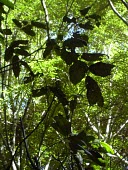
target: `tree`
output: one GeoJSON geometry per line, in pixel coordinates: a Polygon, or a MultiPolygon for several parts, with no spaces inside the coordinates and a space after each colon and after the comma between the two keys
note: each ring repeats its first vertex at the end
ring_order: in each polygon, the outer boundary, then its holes
{"type": "MultiPolygon", "coordinates": [[[[108,1],[96,3],[93,1],[89,2],[85,1],[78,2],[62,1],[57,1],[47,4],[43,1],[39,2],[21,2],[17,0],[14,5],[9,1],[1,1],[1,84],[1,139],[0,148],[1,156],[0,169],[39,169],[43,168],[56,169],[114,169],[117,165],[117,170],[128,164],[127,159],[127,115],[121,114],[126,112],[127,108],[127,98],[123,97],[127,94],[127,70],[126,63],[127,65],[126,51],[127,43],[126,32],[127,28],[115,15],[110,8],[111,6],[115,13],[111,0],[109,6],[108,1]],[[6,7],[14,9],[12,11],[6,7]],[[99,9],[102,9],[98,14],[99,9]],[[121,142],[122,138],[124,142],[121,142]]],[[[120,9],[125,2],[123,0],[120,9]]]]}

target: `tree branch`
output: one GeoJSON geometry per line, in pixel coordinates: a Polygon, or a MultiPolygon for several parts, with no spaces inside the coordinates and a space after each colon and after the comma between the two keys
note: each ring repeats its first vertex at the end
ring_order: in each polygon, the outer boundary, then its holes
{"type": "Polygon", "coordinates": [[[125,7],[128,9],[128,2],[127,2],[123,0],[121,0],[125,7]]]}
{"type": "Polygon", "coordinates": [[[45,19],[47,28],[47,32],[48,40],[50,40],[50,36],[49,25],[49,18],[48,11],[46,5],[45,0],[41,0],[41,2],[45,15],[45,19]]]}
{"type": "Polygon", "coordinates": [[[120,15],[120,14],[116,9],[113,4],[111,0],[108,0],[110,6],[113,11],[124,23],[128,26],[128,23],[125,18],[120,15]]]}

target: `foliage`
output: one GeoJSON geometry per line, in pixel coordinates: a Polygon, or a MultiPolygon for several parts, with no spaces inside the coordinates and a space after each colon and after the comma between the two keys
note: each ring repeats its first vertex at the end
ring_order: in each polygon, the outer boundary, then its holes
{"type": "Polygon", "coordinates": [[[36,1],[22,1],[18,0],[13,3],[10,1],[1,1],[0,20],[1,21],[0,28],[1,56],[0,60],[1,82],[1,96],[0,100],[1,110],[1,128],[0,133],[1,137],[0,146],[0,168],[8,170],[21,169],[46,169],[76,169],[80,170],[87,169],[120,169],[127,166],[127,96],[127,17],[126,13],[127,5],[126,1],[112,3],[111,1],[89,1],[48,1],[46,4],[44,0],[40,2],[36,1]],[[120,8],[124,10],[123,17],[120,8]]]}

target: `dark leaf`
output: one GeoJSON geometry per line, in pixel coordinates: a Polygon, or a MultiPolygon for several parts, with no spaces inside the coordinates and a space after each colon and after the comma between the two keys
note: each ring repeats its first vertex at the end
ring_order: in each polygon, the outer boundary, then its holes
{"type": "Polygon", "coordinates": [[[14,74],[16,78],[19,77],[20,71],[19,58],[16,54],[14,57],[13,55],[12,62],[12,69],[14,74]]]}
{"type": "Polygon", "coordinates": [[[29,65],[24,61],[20,61],[21,65],[23,65],[26,69],[26,70],[30,72],[31,77],[34,77],[34,74],[29,65]]]}
{"type": "Polygon", "coordinates": [[[75,38],[70,38],[66,40],[65,40],[63,44],[64,49],[66,47],[67,47],[71,49],[77,47],[82,47],[87,46],[87,44],[84,40],[75,38]]]}
{"type": "Polygon", "coordinates": [[[50,87],[50,89],[58,99],[61,104],[62,102],[63,107],[64,106],[68,105],[68,99],[67,101],[66,96],[62,90],[58,87],[50,87]]]}
{"type": "Polygon", "coordinates": [[[84,29],[87,30],[93,30],[94,26],[92,25],[90,21],[89,21],[84,24],[80,23],[79,26],[84,29]]]}
{"type": "Polygon", "coordinates": [[[89,76],[87,76],[86,79],[85,84],[86,82],[87,94],[87,98],[90,105],[93,105],[97,103],[98,105],[98,106],[102,107],[104,104],[104,100],[100,89],[97,83],[94,79],[89,76]]]}
{"type": "Polygon", "coordinates": [[[32,76],[28,76],[30,77],[24,77],[24,81],[23,79],[24,83],[25,84],[32,82],[34,79],[34,77],[32,76]]]}
{"type": "Polygon", "coordinates": [[[73,84],[77,84],[78,83],[84,78],[85,74],[88,70],[88,67],[85,62],[84,62],[77,60],[69,69],[70,80],[73,84]]]}
{"type": "Polygon", "coordinates": [[[57,46],[55,39],[50,39],[52,40],[48,40],[46,43],[46,46],[45,50],[43,54],[44,59],[45,58],[50,55],[52,50],[53,50],[53,48],[57,46]]]}
{"type": "Polygon", "coordinates": [[[94,14],[86,16],[85,18],[90,19],[90,18],[96,20],[94,21],[98,21],[101,20],[101,16],[94,13],[94,14]]]}
{"type": "Polygon", "coordinates": [[[43,87],[40,89],[32,90],[32,96],[35,97],[39,97],[43,95],[46,95],[48,91],[47,87],[43,87]]]}
{"type": "Polygon", "coordinates": [[[71,65],[72,63],[76,61],[79,55],[77,53],[69,52],[68,52],[64,49],[62,49],[61,54],[61,58],[65,61],[67,65],[71,65]]]}
{"type": "Polygon", "coordinates": [[[89,11],[91,8],[91,6],[85,8],[81,10],[80,11],[81,15],[85,16],[89,11]]]}
{"type": "Polygon", "coordinates": [[[29,22],[25,20],[24,20],[21,22],[25,25],[23,26],[28,25],[29,22]]]}
{"type": "Polygon", "coordinates": [[[25,56],[29,56],[30,55],[26,50],[22,49],[14,49],[14,52],[17,54],[25,56]]]}
{"type": "Polygon", "coordinates": [[[90,159],[96,163],[96,164],[104,167],[106,165],[105,162],[105,161],[99,152],[92,150],[88,150],[83,148],[83,149],[90,159]]]}
{"type": "Polygon", "coordinates": [[[12,33],[11,29],[2,29],[2,33],[5,35],[12,35],[12,33]]]}
{"type": "Polygon", "coordinates": [[[100,62],[99,62],[95,64],[94,64],[89,67],[89,69],[93,74],[103,77],[107,77],[105,76],[111,75],[111,70],[114,66],[115,65],[100,62]]]}
{"type": "Polygon", "coordinates": [[[52,127],[57,131],[62,134],[62,135],[67,136],[71,134],[71,122],[69,122],[66,118],[59,114],[59,115],[54,117],[55,123],[52,123],[52,127]]]}
{"type": "Polygon", "coordinates": [[[18,22],[20,21],[16,19],[12,19],[12,20],[17,27],[21,28],[22,26],[21,22],[18,22]]]}
{"type": "Polygon", "coordinates": [[[12,57],[13,56],[14,48],[13,49],[10,45],[5,51],[5,61],[9,61],[12,57]]]}
{"type": "Polygon", "coordinates": [[[70,106],[69,104],[71,112],[73,113],[76,108],[77,104],[77,96],[74,96],[74,99],[70,101],[70,106]]]}
{"type": "Polygon", "coordinates": [[[35,21],[31,21],[32,26],[34,26],[38,28],[47,29],[47,27],[45,23],[35,21]]]}
{"type": "Polygon", "coordinates": [[[32,29],[32,25],[28,25],[22,28],[22,29],[27,35],[34,36],[36,35],[34,31],[32,29]]]}
{"type": "Polygon", "coordinates": [[[83,34],[83,35],[76,32],[77,33],[73,33],[73,37],[76,39],[79,39],[83,41],[84,42],[85,41],[86,46],[88,42],[88,38],[89,39],[87,35],[83,34]]]}
{"type": "Polygon", "coordinates": [[[20,44],[27,45],[28,45],[28,40],[16,40],[12,42],[10,46],[14,48],[19,46],[20,44]]]}
{"type": "Polygon", "coordinates": [[[70,24],[71,23],[76,23],[76,18],[75,17],[71,18],[71,19],[66,16],[63,17],[63,22],[66,22],[70,24]]]}
{"type": "Polygon", "coordinates": [[[98,53],[83,53],[81,57],[82,58],[87,61],[94,61],[101,60],[101,57],[105,55],[106,54],[98,53]]]}

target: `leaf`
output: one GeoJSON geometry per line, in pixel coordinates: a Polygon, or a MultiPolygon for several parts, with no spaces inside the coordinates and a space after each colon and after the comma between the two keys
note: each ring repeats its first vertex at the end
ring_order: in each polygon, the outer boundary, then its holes
{"type": "Polygon", "coordinates": [[[81,28],[82,28],[86,30],[93,30],[94,26],[92,25],[90,21],[88,21],[84,24],[80,23],[79,26],[81,28]]]}
{"type": "Polygon", "coordinates": [[[62,49],[61,52],[61,58],[65,61],[67,65],[71,65],[72,63],[76,61],[79,55],[76,53],[72,52],[68,52],[64,49],[62,49]]]}
{"type": "Polygon", "coordinates": [[[36,35],[34,31],[32,29],[32,25],[27,25],[22,28],[22,29],[27,35],[34,36],[36,35]]]}
{"type": "Polygon", "coordinates": [[[111,75],[111,70],[114,66],[115,65],[100,62],[98,62],[98,63],[90,65],[89,70],[94,74],[98,76],[105,77],[109,75],[111,75]]]}
{"type": "Polygon", "coordinates": [[[69,18],[66,16],[63,17],[63,22],[65,22],[69,23],[69,24],[73,22],[74,23],[76,23],[76,18],[75,17],[69,18]]]}
{"type": "Polygon", "coordinates": [[[88,71],[88,67],[85,62],[84,62],[77,60],[69,69],[69,71],[70,81],[75,85],[81,81],[84,77],[86,72],[88,71]]]}
{"type": "Polygon", "coordinates": [[[12,69],[14,74],[16,78],[19,77],[20,71],[19,58],[16,54],[14,57],[13,55],[12,62],[12,69]]]}
{"type": "Polygon", "coordinates": [[[98,106],[102,107],[104,104],[104,100],[100,89],[97,83],[94,79],[89,76],[87,76],[86,78],[85,85],[86,83],[87,93],[87,98],[90,105],[93,105],[97,103],[98,105],[98,106]]]}
{"type": "Polygon", "coordinates": [[[21,44],[26,45],[28,45],[28,40],[16,40],[12,42],[10,46],[13,48],[17,47],[21,44]]]}
{"type": "Polygon", "coordinates": [[[59,114],[59,115],[54,117],[55,123],[52,123],[52,127],[57,131],[62,134],[62,135],[67,136],[71,134],[71,122],[70,122],[64,117],[62,116],[64,115],[59,114]]]}
{"type": "Polygon", "coordinates": [[[63,44],[64,49],[66,47],[67,47],[71,49],[77,47],[82,47],[87,46],[87,44],[84,40],[75,38],[70,38],[66,40],[65,40],[63,44]]]}
{"type": "Polygon", "coordinates": [[[81,57],[82,58],[87,61],[94,61],[101,60],[101,56],[104,56],[106,54],[98,53],[83,53],[81,57]]]}
{"type": "Polygon", "coordinates": [[[2,33],[5,35],[12,35],[12,33],[11,29],[2,29],[2,33]]]}
{"type": "Polygon", "coordinates": [[[28,76],[30,77],[24,77],[24,81],[23,79],[24,83],[25,84],[32,82],[34,79],[34,77],[32,76],[28,76]]]}
{"type": "Polygon", "coordinates": [[[0,0],[0,4],[1,3],[5,5],[9,8],[14,9],[14,4],[9,0],[0,0]]]}
{"type": "Polygon", "coordinates": [[[30,55],[26,50],[22,49],[14,49],[14,52],[17,54],[25,56],[30,56],[30,55]]]}
{"type": "Polygon", "coordinates": [[[94,150],[90,150],[92,149],[88,150],[83,148],[83,149],[90,159],[96,163],[97,164],[104,167],[106,164],[105,165],[105,160],[103,158],[100,153],[94,150]]]}
{"type": "Polygon", "coordinates": [[[22,27],[21,21],[20,23],[19,20],[15,19],[12,19],[12,20],[17,27],[20,28],[22,27]]]}
{"type": "Polygon", "coordinates": [[[49,87],[50,89],[58,99],[61,104],[62,102],[63,106],[69,105],[68,104],[68,99],[67,101],[66,96],[62,90],[58,87],[49,87]]]}
{"type": "Polygon", "coordinates": [[[13,56],[14,48],[13,49],[10,45],[5,51],[5,61],[9,61],[13,56]]]}
{"type": "Polygon", "coordinates": [[[30,66],[24,61],[21,60],[20,62],[22,66],[23,65],[26,69],[26,70],[30,72],[30,76],[33,77],[34,77],[34,75],[33,71],[32,71],[30,66]]]}
{"type": "Polygon", "coordinates": [[[91,6],[89,6],[81,10],[80,11],[81,15],[84,16],[88,13],[91,8],[91,6]]]}
{"type": "Polygon", "coordinates": [[[113,154],[114,154],[114,152],[110,145],[105,142],[100,142],[101,147],[108,153],[113,154]]]}
{"type": "Polygon", "coordinates": [[[42,88],[34,90],[32,90],[32,96],[35,97],[39,97],[43,95],[46,95],[48,91],[47,87],[42,87],[42,88]]]}
{"type": "Polygon", "coordinates": [[[37,27],[38,28],[47,29],[47,27],[45,23],[35,21],[31,21],[31,25],[37,27]]]}
{"type": "Polygon", "coordinates": [[[48,40],[46,43],[46,47],[43,54],[43,58],[45,58],[50,55],[52,50],[53,50],[53,48],[57,46],[55,39],[50,39],[52,40],[48,40]]]}

